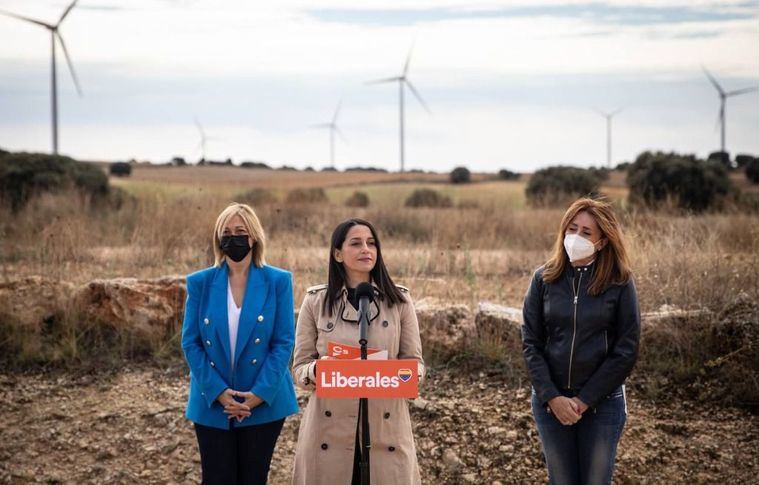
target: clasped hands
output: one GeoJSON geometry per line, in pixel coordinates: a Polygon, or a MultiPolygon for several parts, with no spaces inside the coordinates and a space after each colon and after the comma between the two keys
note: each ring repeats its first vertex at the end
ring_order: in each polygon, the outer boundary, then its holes
{"type": "Polygon", "coordinates": [[[217,401],[224,407],[224,413],[228,415],[228,419],[237,419],[238,422],[251,415],[252,409],[263,403],[263,400],[251,392],[238,391],[227,388],[217,397],[217,401]],[[244,398],[243,402],[238,401],[235,397],[244,398]]]}
{"type": "Polygon", "coordinates": [[[560,422],[565,425],[572,425],[576,423],[581,419],[582,415],[589,407],[577,397],[570,398],[562,396],[558,396],[548,401],[550,409],[560,422]]]}

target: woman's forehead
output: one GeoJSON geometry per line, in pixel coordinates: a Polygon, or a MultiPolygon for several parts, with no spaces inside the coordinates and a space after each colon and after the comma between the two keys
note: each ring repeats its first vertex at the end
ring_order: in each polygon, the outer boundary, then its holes
{"type": "Polygon", "coordinates": [[[598,227],[597,223],[594,217],[585,211],[581,211],[575,215],[575,216],[570,222],[570,224],[574,224],[578,226],[591,228],[592,229],[597,229],[598,227]]]}
{"type": "Polygon", "coordinates": [[[373,236],[370,229],[364,225],[356,225],[351,227],[346,235],[346,239],[357,238],[372,238],[373,236]]]}

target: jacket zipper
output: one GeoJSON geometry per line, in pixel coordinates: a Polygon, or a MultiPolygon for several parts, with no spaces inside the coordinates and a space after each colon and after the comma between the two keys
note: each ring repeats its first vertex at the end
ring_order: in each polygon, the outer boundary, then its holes
{"type": "Polygon", "coordinates": [[[607,336],[607,332],[605,329],[604,334],[605,352],[605,354],[608,354],[608,343],[607,336]]]}
{"type": "Polygon", "coordinates": [[[572,368],[573,354],[576,336],[577,320],[577,309],[579,292],[581,284],[582,278],[582,273],[580,273],[577,288],[575,290],[574,277],[572,282],[574,311],[573,312],[573,335],[571,344],[569,364],[568,375],[568,379],[567,388],[571,390],[571,374],[572,368]]]}

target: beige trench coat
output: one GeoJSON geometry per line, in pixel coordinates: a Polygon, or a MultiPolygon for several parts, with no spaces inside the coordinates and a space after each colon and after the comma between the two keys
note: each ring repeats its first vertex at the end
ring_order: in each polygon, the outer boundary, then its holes
{"type": "MultiPolygon", "coordinates": [[[[353,467],[359,404],[359,399],[321,399],[312,394],[302,418],[299,431],[293,475],[293,485],[341,485],[350,483],[353,467]]],[[[407,401],[403,399],[369,399],[369,415],[371,444],[370,463],[371,484],[376,485],[421,484],[407,401]]],[[[358,346],[357,312],[347,300],[347,292],[343,289],[342,302],[330,318],[321,310],[326,293],[326,284],[308,288],[298,317],[293,365],[293,377],[297,386],[310,390],[315,389],[314,367],[317,360],[327,354],[328,341],[358,346]]],[[[424,365],[418,323],[412,300],[406,288],[398,286],[408,301],[391,307],[379,298],[371,306],[371,321],[368,331],[368,347],[387,351],[389,359],[416,359],[421,383],[424,373],[424,365]]],[[[379,292],[375,285],[375,295],[379,292]]]]}

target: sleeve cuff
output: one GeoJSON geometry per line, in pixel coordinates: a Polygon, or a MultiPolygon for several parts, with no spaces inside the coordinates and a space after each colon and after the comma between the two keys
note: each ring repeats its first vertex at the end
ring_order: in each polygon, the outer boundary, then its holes
{"type": "Polygon", "coordinates": [[[219,384],[206,390],[205,390],[203,394],[207,403],[208,408],[212,407],[212,405],[216,402],[218,397],[228,388],[225,384],[219,384]]]}

